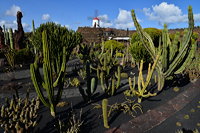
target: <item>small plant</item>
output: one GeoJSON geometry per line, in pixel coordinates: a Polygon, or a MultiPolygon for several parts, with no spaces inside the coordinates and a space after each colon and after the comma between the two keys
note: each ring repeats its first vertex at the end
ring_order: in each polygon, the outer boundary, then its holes
{"type": "Polygon", "coordinates": [[[126,73],[121,73],[121,78],[128,78],[128,74],[126,73]]]}
{"type": "Polygon", "coordinates": [[[81,109],[79,118],[78,119],[73,111],[72,109],[71,112],[69,114],[69,119],[67,119],[67,122],[62,122],[62,121],[58,119],[58,121],[57,125],[55,125],[57,129],[59,132],[60,133],[79,133],[81,132],[81,128],[83,125],[84,121],[82,119],[82,111],[81,109]]]}
{"type": "Polygon", "coordinates": [[[181,88],[175,87],[173,88],[174,92],[178,92],[180,89],[181,88]]]}
{"type": "Polygon", "coordinates": [[[76,87],[80,86],[80,82],[78,78],[74,78],[70,81],[70,85],[74,87],[76,87]]]}
{"type": "Polygon", "coordinates": [[[69,103],[64,101],[60,102],[55,106],[59,107],[63,107],[69,105],[69,103]]]}
{"type": "Polygon", "coordinates": [[[196,127],[200,127],[200,123],[195,124],[198,126],[196,127]]]}
{"type": "Polygon", "coordinates": [[[16,53],[14,49],[12,49],[9,47],[4,50],[3,51],[4,54],[10,67],[11,67],[11,70],[9,71],[13,71],[15,67],[15,57],[16,53]]]}
{"type": "Polygon", "coordinates": [[[184,119],[189,119],[191,117],[188,115],[184,115],[184,119]]]}
{"type": "Polygon", "coordinates": [[[181,122],[176,122],[176,126],[181,127],[182,126],[181,122]]]}
{"type": "Polygon", "coordinates": [[[192,113],[196,112],[196,110],[192,108],[190,111],[192,113]]]}
{"type": "Polygon", "coordinates": [[[79,70],[78,73],[79,77],[80,77],[84,80],[86,77],[86,70],[83,68],[79,70]]]}

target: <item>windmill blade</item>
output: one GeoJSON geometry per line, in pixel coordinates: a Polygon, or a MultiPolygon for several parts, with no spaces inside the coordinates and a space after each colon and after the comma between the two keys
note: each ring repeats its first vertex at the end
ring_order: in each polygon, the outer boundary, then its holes
{"type": "Polygon", "coordinates": [[[87,19],[89,20],[93,20],[94,17],[88,16],[87,19]]]}
{"type": "Polygon", "coordinates": [[[99,11],[96,9],[95,8],[94,17],[98,17],[99,15],[99,11]]]}

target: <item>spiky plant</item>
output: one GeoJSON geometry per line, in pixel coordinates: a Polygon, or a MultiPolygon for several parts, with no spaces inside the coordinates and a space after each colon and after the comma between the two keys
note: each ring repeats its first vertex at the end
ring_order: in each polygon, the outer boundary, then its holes
{"type": "Polygon", "coordinates": [[[63,85],[64,85],[64,81],[66,66],[66,49],[67,48],[63,47],[63,50],[60,54],[62,53],[63,57],[62,60],[62,64],[59,72],[57,77],[56,77],[54,81],[53,74],[53,70],[52,65],[53,62],[50,57],[51,56],[50,45],[48,42],[47,38],[47,34],[45,30],[42,35],[43,47],[43,57],[44,55],[43,69],[44,76],[43,80],[39,71],[38,62],[38,58],[36,55],[36,59],[34,63],[35,64],[31,64],[30,67],[31,78],[36,91],[40,99],[45,106],[49,108],[52,116],[55,117],[56,113],[55,108],[56,110],[56,106],[60,99],[62,95],[63,85]],[[47,98],[44,96],[42,88],[47,92],[47,98]],[[56,96],[54,91],[54,89],[55,91],[56,87],[58,87],[58,90],[56,96]]]}
{"type": "Polygon", "coordinates": [[[176,36],[173,41],[170,40],[167,28],[167,25],[164,25],[164,28],[162,32],[162,39],[160,39],[159,46],[157,49],[154,44],[151,37],[145,32],[143,30],[136,18],[136,16],[134,10],[130,11],[132,12],[132,18],[134,22],[136,28],[141,40],[142,40],[144,46],[147,50],[153,59],[155,59],[158,52],[161,52],[161,57],[156,66],[156,70],[158,74],[158,90],[160,91],[164,87],[166,79],[176,74],[182,73],[183,71],[186,67],[191,62],[194,55],[194,52],[196,48],[196,44],[195,42],[191,40],[192,32],[193,34],[194,22],[192,8],[190,5],[188,8],[188,12],[189,26],[188,30],[184,33],[183,38],[181,41],[177,40],[179,39],[179,34],[176,34],[176,36]]]}

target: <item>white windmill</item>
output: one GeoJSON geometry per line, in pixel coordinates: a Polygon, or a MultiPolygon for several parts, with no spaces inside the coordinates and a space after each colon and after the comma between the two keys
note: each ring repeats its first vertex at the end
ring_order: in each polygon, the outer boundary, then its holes
{"type": "Polygon", "coordinates": [[[94,17],[88,17],[89,20],[92,20],[92,27],[95,28],[99,28],[100,26],[100,18],[98,16],[98,10],[95,10],[95,14],[94,17]]]}

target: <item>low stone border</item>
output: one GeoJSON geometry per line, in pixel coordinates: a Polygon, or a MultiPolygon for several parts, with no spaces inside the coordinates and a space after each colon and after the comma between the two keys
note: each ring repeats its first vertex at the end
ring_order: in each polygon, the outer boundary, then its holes
{"type": "Polygon", "coordinates": [[[174,98],[168,101],[164,104],[152,110],[148,110],[146,113],[139,116],[133,119],[128,122],[123,124],[118,127],[113,128],[106,131],[105,133],[140,133],[148,131],[157,126],[163,122],[168,118],[172,116],[183,108],[189,103],[198,95],[200,94],[200,79],[199,79],[194,83],[192,83],[191,87],[179,94],[174,98]]]}

